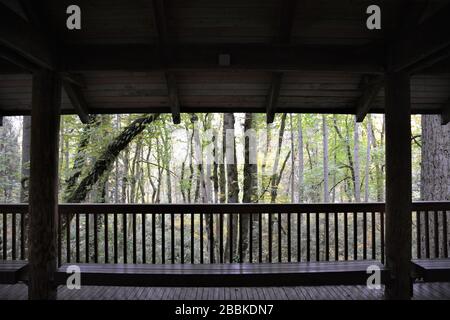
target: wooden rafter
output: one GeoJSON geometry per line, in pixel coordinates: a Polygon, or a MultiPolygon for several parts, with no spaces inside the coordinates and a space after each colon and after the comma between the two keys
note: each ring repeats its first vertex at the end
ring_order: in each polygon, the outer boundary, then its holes
{"type": "Polygon", "coordinates": [[[363,84],[364,90],[362,95],[358,101],[356,107],[356,118],[357,122],[362,122],[369,111],[374,101],[377,97],[381,90],[384,86],[384,76],[378,76],[374,77],[372,76],[363,76],[363,84]]]}
{"type": "MultiPolygon", "coordinates": [[[[159,48],[159,59],[164,67],[166,69],[171,58],[170,51],[167,50],[168,38],[168,30],[166,14],[166,8],[164,0],[152,0],[153,15],[156,29],[159,48]]],[[[178,91],[175,74],[170,71],[166,71],[165,74],[168,93],[168,99],[171,110],[173,122],[175,124],[179,124],[181,120],[180,111],[180,101],[178,95],[178,91]]]]}
{"type": "Polygon", "coordinates": [[[0,44],[5,46],[30,62],[42,68],[55,69],[54,58],[44,36],[30,24],[4,4],[0,4],[0,44]]]}
{"type": "Polygon", "coordinates": [[[272,76],[272,81],[266,105],[266,111],[267,123],[271,123],[273,122],[275,117],[276,107],[280,91],[282,78],[282,73],[273,73],[272,76]]]}
{"type": "Polygon", "coordinates": [[[63,79],[63,86],[70,101],[81,121],[86,124],[90,121],[89,113],[89,108],[88,104],[80,87],[74,84],[73,82],[67,81],[63,79]]]}
{"type": "MultiPolygon", "coordinates": [[[[276,43],[284,44],[288,44],[290,42],[295,13],[297,2],[296,0],[283,0],[281,4],[280,16],[279,23],[279,31],[276,43]]],[[[267,101],[266,108],[266,117],[267,123],[271,123],[274,121],[275,115],[277,108],[277,103],[280,92],[283,75],[283,72],[273,72],[272,75],[271,85],[267,101]]]]}
{"type": "Polygon", "coordinates": [[[450,123],[450,98],[444,105],[442,109],[441,120],[442,125],[448,125],[446,124],[450,123]]]}
{"type": "MultiPolygon", "coordinates": [[[[448,52],[445,50],[450,44],[450,33],[445,31],[448,29],[448,22],[450,18],[450,5],[449,3],[425,21],[410,30],[407,35],[403,36],[396,41],[392,48],[392,59],[390,65],[390,69],[395,72],[404,71],[410,71],[411,68],[416,71],[420,69],[422,63],[432,56],[434,61],[439,61],[439,55],[441,51],[448,56],[448,52]]],[[[429,66],[429,61],[426,65],[429,66]]]]}

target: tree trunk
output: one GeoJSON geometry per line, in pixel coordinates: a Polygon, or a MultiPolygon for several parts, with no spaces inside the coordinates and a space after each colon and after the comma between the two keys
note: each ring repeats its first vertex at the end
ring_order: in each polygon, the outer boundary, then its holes
{"type": "Polygon", "coordinates": [[[303,142],[303,133],[302,120],[302,116],[300,113],[298,116],[298,132],[299,136],[298,141],[299,139],[298,150],[298,157],[299,167],[298,171],[299,175],[298,182],[298,202],[301,203],[304,201],[304,163],[303,142]]]}
{"type": "MultiPolygon", "coordinates": [[[[243,189],[243,203],[256,203],[258,198],[257,164],[256,159],[251,159],[251,155],[250,148],[257,147],[249,145],[253,142],[249,137],[245,139],[244,154],[244,165],[243,172],[244,176],[243,189]]],[[[242,242],[243,260],[247,261],[249,254],[248,250],[249,246],[249,242],[254,240],[249,238],[250,234],[250,228],[253,228],[253,223],[250,227],[250,215],[241,215],[241,225],[243,226],[242,235],[242,242]]],[[[245,113],[244,132],[248,132],[253,129],[253,114],[249,113],[245,113]]],[[[256,219],[252,220],[256,222],[256,219]]]]}
{"type": "Polygon", "coordinates": [[[328,128],[325,115],[322,116],[323,132],[323,166],[324,188],[324,202],[327,203],[330,201],[329,196],[329,171],[328,164],[329,160],[328,149],[328,128]]]}
{"type": "MultiPolygon", "coordinates": [[[[234,131],[235,119],[233,113],[226,113],[224,116],[224,130],[226,134],[225,145],[226,143],[226,154],[225,152],[226,160],[227,173],[228,195],[228,203],[239,203],[239,190],[238,177],[237,162],[234,131]]],[[[236,215],[230,215],[231,217],[228,222],[228,230],[233,230],[232,234],[228,234],[226,245],[226,250],[225,254],[228,258],[230,254],[230,246],[232,243],[232,249],[231,253],[234,258],[229,260],[232,262],[237,253],[238,220],[236,215]]]]}
{"type": "Polygon", "coordinates": [[[67,202],[72,203],[79,203],[84,199],[91,188],[98,180],[112,165],[121,151],[126,148],[131,141],[145,129],[147,125],[155,120],[159,115],[150,115],[134,120],[130,125],[125,128],[123,132],[110,143],[102,154],[98,158],[93,165],[91,169],[81,181],[75,190],[72,191],[67,198],[67,202]]]}
{"type": "Polygon", "coordinates": [[[282,146],[286,120],[286,113],[284,113],[281,118],[281,122],[278,139],[278,143],[277,152],[275,156],[275,160],[272,173],[271,180],[271,203],[275,203],[278,193],[278,185],[279,177],[281,177],[281,174],[278,174],[278,169],[281,151],[282,146]]]}
{"type": "Polygon", "coordinates": [[[367,137],[366,156],[365,177],[365,202],[369,202],[370,190],[370,175],[371,155],[372,131],[371,124],[370,115],[368,115],[367,128],[367,137]]]}
{"type": "MultiPolygon", "coordinates": [[[[422,150],[421,173],[421,197],[423,201],[450,201],[450,124],[445,125],[441,125],[441,120],[439,115],[422,115],[422,150]]],[[[430,227],[430,239],[436,237],[441,240],[443,239],[443,213],[441,212],[429,216],[429,226],[439,225],[438,230],[430,227]],[[438,234],[434,234],[437,230],[438,234]]],[[[435,257],[445,257],[444,243],[441,242],[439,246],[435,248],[434,241],[430,241],[431,245],[430,252],[433,252],[435,257]]],[[[425,250],[425,244],[423,241],[421,248],[425,250]]],[[[425,223],[422,218],[422,225],[425,223]]],[[[421,252],[423,257],[425,252],[421,252]]],[[[446,244],[448,246],[450,242],[446,244]]]]}
{"type": "Polygon", "coordinates": [[[356,120],[356,116],[354,119],[354,171],[355,178],[354,185],[355,199],[356,203],[361,201],[360,188],[360,172],[359,141],[359,124],[356,120]]]}

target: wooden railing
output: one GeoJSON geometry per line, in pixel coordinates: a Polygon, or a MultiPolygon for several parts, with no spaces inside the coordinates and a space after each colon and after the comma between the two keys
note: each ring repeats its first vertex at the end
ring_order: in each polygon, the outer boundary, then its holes
{"type": "MultiPolygon", "coordinates": [[[[374,259],[384,262],[384,203],[335,203],[329,204],[153,204],[146,205],[116,204],[64,204],[59,207],[60,216],[58,243],[58,262],[123,263],[215,263],[319,261],[374,259]]],[[[450,211],[450,202],[414,202],[412,215],[413,229],[413,257],[421,258],[448,257],[448,215],[450,211]]],[[[26,259],[25,231],[27,205],[0,205],[1,237],[0,259],[7,260],[26,259]]]]}

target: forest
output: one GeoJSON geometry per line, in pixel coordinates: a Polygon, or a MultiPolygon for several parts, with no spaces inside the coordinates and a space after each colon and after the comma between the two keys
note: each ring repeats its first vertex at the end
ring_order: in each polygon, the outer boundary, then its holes
{"type": "MultiPolygon", "coordinates": [[[[61,117],[59,203],[129,203],[140,204],[163,203],[312,203],[384,202],[385,176],[384,116],[377,114],[368,115],[363,123],[357,123],[353,115],[278,114],[273,124],[267,124],[265,114],[213,114],[183,114],[180,125],[174,125],[169,114],[92,115],[88,124],[82,124],[76,116],[68,115],[61,117]]],[[[449,154],[450,126],[441,126],[439,116],[412,116],[411,146],[413,166],[412,175],[413,200],[450,200],[449,179],[450,158],[449,154]]],[[[27,191],[29,167],[30,117],[5,117],[0,132],[0,203],[27,202],[27,191]]],[[[170,224],[161,217],[152,218],[170,233],[170,224]]],[[[131,230],[131,219],[127,222],[121,221],[121,228],[131,230]]],[[[160,230],[159,238],[155,238],[161,248],[166,246],[160,230]]],[[[130,237],[131,232],[122,236],[120,246],[128,246],[125,237],[130,237]]],[[[93,228],[87,219],[80,222],[83,228],[93,228]]],[[[227,221],[237,227],[239,222],[228,217],[227,221]]],[[[201,221],[192,219],[190,223],[197,228],[201,221]]],[[[180,217],[177,217],[176,228],[180,231],[180,217]]],[[[140,241],[145,244],[147,235],[141,235],[140,241]]],[[[83,246],[88,247],[90,240],[89,235],[83,246]]],[[[139,223],[151,223],[143,217],[139,223]]],[[[66,239],[66,247],[74,239],[66,239]]],[[[375,226],[380,233],[379,220],[375,226]]],[[[196,233],[196,239],[205,237],[196,233]]],[[[261,234],[266,242],[267,234],[261,234]]],[[[286,231],[280,223],[280,230],[286,231]]]]}

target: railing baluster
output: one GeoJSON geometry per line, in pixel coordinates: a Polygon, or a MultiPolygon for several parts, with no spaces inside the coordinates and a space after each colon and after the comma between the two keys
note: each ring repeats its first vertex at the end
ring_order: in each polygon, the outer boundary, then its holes
{"type": "Polygon", "coordinates": [[[384,220],[385,222],[384,215],[384,211],[381,211],[380,214],[380,241],[381,257],[381,261],[384,265],[385,259],[385,253],[384,249],[385,237],[384,231],[385,227],[384,220]]]}
{"type": "Polygon", "coordinates": [[[200,264],[203,264],[204,262],[204,239],[203,228],[204,228],[203,224],[204,216],[203,218],[203,213],[200,213],[200,234],[199,232],[200,240],[200,264]]]}
{"type": "Polygon", "coordinates": [[[348,235],[348,213],[346,212],[344,212],[344,260],[347,261],[348,259],[348,240],[349,242],[348,235]]]}
{"type": "Polygon", "coordinates": [[[184,215],[182,212],[180,215],[180,252],[181,264],[184,264],[184,227],[184,215]]]}
{"type": "Polygon", "coordinates": [[[234,230],[233,225],[233,214],[229,214],[229,237],[230,247],[229,258],[229,262],[232,263],[233,261],[233,234],[234,230]]]}
{"type": "Polygon", "coordinates": [[[297,213],[297,261],[300,262],[301,262],[301,254],[302,250],[301,245],[301,234],[302,236],[301,229],[301,223],[302,215],[301,213],[297,213]]]}
{"type": "Polygon", "coordinates": [[[327,211],[325,214],[325,260],[328,261],[329,261],[329,224],[329,214],[327,211]]]}
{"type": "Polygon", "coordinates": [[[425,211],[425,254],[427,259],[431,258],[430,257],[430,239],[429,220],[429,212],[427,211],[425,211]]]}
{"type": "Polygon", "coordinates": [[[20,250],[21,254],[20,259],[23,260],[25,259],[25,215],[27,214],[23,213],[20,216],[20,224],[21,234],[20,245],[21,249],[20,250]]]}
{"type": "Polygon", "coordinates": [[[448,238],[447,234],[448,230],[447,221],[447,212],[445,209],[443,212],[443,222],[442,220],[443,226],[443,237],[442,242],[444,253],[444,257],[447,258],[449,257],[448,252],[448,238]]]}
{"type": "Polygon", "coordinates": [[[62,235],[61,216],[56,220],[58,220],[58,229],[57,240],[58,244],[57,248],[58,252],[58,266],[61,266],[62,262],[62,235]]]}
{"type": "Polygon", "coordinates": [[[109,245],[108,240],[109,242],[108,231],[108,214],[105,213],[104,216],[104,232],[105,230],[104,237],[104,257],[105,263],[109,263],[109,245]]]}
{"type": "Polygon", "coordinates": [[[3,242],[2,247],[3,255],[3,260],[7,260],[7,214],[5,213],[2,214],[3,220],[3,242]]]}
{"type": "Polygon", "coordinates": [[[132,243],[133,249],[133,263],[136,264],[137,262],[137,220],[136,222],[137,218],[136,214],[135,212],[132,216],[132,224],[133,234],[132,238],[133,244],[132,243]]]}
{"type": "Polygon", "coordinates": [[[315,242],[316,240],[315,247],[315,251],[316,261],[320,261],[320,219],[320,213],[318,212],[316,213],[315,214],[315,234],[315,242]]]}
{"type": "Polygon", "coordinates": [[[16,260],[16,244],[17,246],[16,239],[16,213],[13,213],[12,216],[12,253],[12,260],[16,260]]]}
{"type": "Polygon", "coordinates": [[[70,249],[71,241],[71,235],[70,230],[71,232],[70,220],[68,219],[66,219],[66,262],[69,263],[71,262],[71,247],[70,249]]]}
{"type": "Polygon", "coordinates": [[[210,224],[209,229],[210,227],[210,263],[214,263],[215,262],[214,257],[214,249],[215,251],[214,242],[214,214],[211,213],[210,216],[210,221],[209,219],[210,224]]]}
{"type": "Polygon", "coordinates": [[[253,263],[253,213],[251,213],[249,219],[249,262],[252,263],[253,263]]]}
{"type": "Polygon", "coordinates": [[[75,230],[76,252],[76,262],[79,263],[80,261],[80,220],[78,212],[76,215],[75,213],[75,230]]]}
{"type": "Polygon", "coordinates": [[[98,217],[95,213],[93,216],[94,220],[94,262],[97,263],[98,263],[98,217]]]}
{"type": "Polygon", "coordinates": [[[193,212],[191,215],[191,252],[191,264],[194,264],[195,262],[195,238],[194,240],[195,231],[194,227],[195,221],[195,217],[193,212]]]}
{"type": "Polygon", "coordinates": [[[237,215],[237,216],[239,220],[239,225],[238,229],[239,233],[239,241],[238,245],[239,257],[239,263],[242,263],[243,261],[243,238],[242,240],[243,234],[243,230],[242,214],[237,215]]]}
{"type": "Polygon", "coordinates": [[[367,212],[364,211],[363,214],[363,259],[366,260],[367,258],[367,212]]]}
{"type": "Polygon", "coordinates": [[[307,249],[306,247],[307,253],[307,262],[311,261],[310,260],[311,238],[311,232],[310,227],[311,229],[310,220],[310,214],[308,211],[306,214],[307,222],[306,220],[307,226],[306,224],[307,240],[307,249]]]}
{"type": "Polygon", "coordinates": [[[113,243],[114,251],[114,263],[118,264],[118,217],[117,213],[114,213],[113,220],[113,229],[114,245],[113,243]]]}
{"type": "Polygon", "coordinates": [[[281,213],[278,213],[277,216],[278,223],[277,223],[278,241],[278,262],[282,262],[282,217],[281,213]]]}
{"type": "Polygon", "coordinates": [[[271,264],[272,260],[272,215],[270,212],[268,215],[268,255],[269,261],[271,264]]]}
{"type": "Polygon", "coordinates": [[[128,236],[127,235],[127,214],[125,213],[123,213],[123,227],[122,225],[123,231],[123,262],[126,263],[127,263],[127,249],[128,245],[127,240],[128,236]]]}
{"type": "Polygon", "coordinates": [[[417,258],[420,259],[422,255],[421,252],[422,249],[421,244],[422,244],[421,237],[421,213],[422,212],[418,211],[416,213],[416,239],[417,245],[416,243],[417,251],[417,258]]]}
{"type": "Polygon", "coordinates": [[[175,262],[175,218],[174,213],[172,213],[170,214],[171,222],[171,263],[174,264],[175,262]]]}
{"type": "Polygon", "coordinates": [[[372,251],[372,259],[375,260],[376,258],[376,225],[375,221],[376,215],[374,211],[371,214],[371,233],[372,251]]]}
{"type": "Polygon", "coordinates": [[[151,216],[152,218],[152,263],[155,264],[156,262],[156,214],[154,213],[153,212],[151,216]]]}
{"type": "Polygon", "coordinates": [[[146,214],[144,213],[142,213],[141,218],[142,223],[141,230],[141,235],[142,253],[142,263],[145,264],[146,262],[146,214]]]}
{"type": "Polygon", "coordinates": [[[165,213],[161,214],[161,263],[164,264],[165,262],[165,244],[166,246],[165,239],[165,213]]]}
{"type": "Polygon", "coordinates": [[[439,258],[439,226],[438,211],[434,211],[433,219],[434,225],[433,232],[434,230],[434,256],[435,258],[439,258]]]}
{"type": "Polygon", "coordinates": [[[219,256],[220,263],[223,263],[224,261],[224,246],[223,248],[224,242],[223,244],[224,236],[224,218],[223,214],[220,214],[219,217],[219,252],[220,258],[219,256]]]}
{"type": "Polygon", "coordinates": [[[289,213],[287,213],[287,250],[288,262],[291,262],[291,214],[289,213]]]}
{"type": "Polygon", "coordinates": [[[85,214],[85,257],[86,263],[89,263],[90,259],[89,237],[89,214],[85,214]]]}
{"type": "Polygon", "coordinates": [[[262,227],[263,215],[261,212],[258,217],[258,259],[259,263],[262,263],[263,243],[263,229],[262,227]]]}
{"type": "Polygon", "coordinates": [[[338,222],[338,213],[336,212],[334,212],[334,249],[335,253],[334,257],[335,261],[338,261],[339,259],[339,243],[338,222]]]}
{"type": "Polygon", "coordinates": [[[357,212],[353,212],[353,259],[357,261],[358,255],[357,247],[358,243],[358,234],[357,223],[358,217],[357,212]]]}

